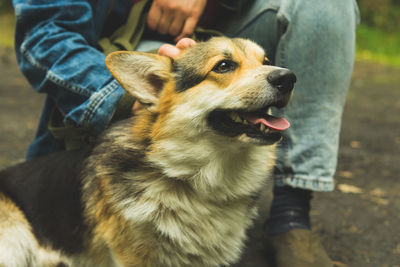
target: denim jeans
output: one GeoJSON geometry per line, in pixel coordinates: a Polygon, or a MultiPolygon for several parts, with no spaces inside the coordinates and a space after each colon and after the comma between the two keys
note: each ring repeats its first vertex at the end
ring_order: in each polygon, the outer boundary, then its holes
{"type": "Polygon", "coordinates": [[[284,138],[279,146],[277,163],[274,173],[275,185],[280,186],[287,185],[315,191],[331,191],[334,187],[333,179],[337,163],[339,137],[342,114],[353,68],[355,41],[355,30],[359,20],[358,8],[355,1],[345,0],[257,0],[247,11],[244,16],[233,18],[220,27],[227,35],[252,39],[265,48],[268,58],[276,65],[290,69],[296,74],[297,80],[292,100],[285,109],[273,111],[278,115],[285,116],[291,123],[291,127],[284,132],[284,138]]]}

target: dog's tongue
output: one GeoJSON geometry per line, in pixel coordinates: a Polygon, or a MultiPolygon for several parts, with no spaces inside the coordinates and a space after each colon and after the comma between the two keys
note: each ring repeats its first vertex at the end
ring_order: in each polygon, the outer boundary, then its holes
{"type": "Polygon", "coordinates": [[[282,131],[287,129],[290,127],[290,123],[284,118],[280,118],[269,115],[263,115],[266,117],[255,117],[250,115],[246,115],[242,117],[254,125],[260,124],[260,123],[266,126],[267,127],[277,131],[282,131]]]}

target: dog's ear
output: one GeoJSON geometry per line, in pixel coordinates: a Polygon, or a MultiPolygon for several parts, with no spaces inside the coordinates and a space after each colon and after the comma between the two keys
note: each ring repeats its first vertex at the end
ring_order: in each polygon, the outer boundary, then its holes
{"type": "Polygon", "coordinates": [[[153,105],[158,104],[158,97],[160,92],[163,88],[165,83],[171,78],[171,59],[167,57],[154,54],[130,51],[120,51],[109,54],[106,58],[106,65],[110,72],[127,92],[139,100],[142,104],[153,105]]]}

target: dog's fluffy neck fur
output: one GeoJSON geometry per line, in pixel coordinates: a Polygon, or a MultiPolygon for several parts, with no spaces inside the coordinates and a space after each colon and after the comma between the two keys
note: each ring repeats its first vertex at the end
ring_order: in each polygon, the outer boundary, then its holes
{"type": "MultiPolygon", "coordinates": [[[[205,198],[209,198],[213,200],[231,200],[257,194],[262,183],[266,181],[266,174],[268,174],[273,166],[275,154],[275,145],[271,146],[262,146],[244,143],[234,139],[219,135],[211,131],[201,132],[192,129],[192,131],[176,132],[172,136],[170,131],[167,139],[160,136],[150,138],[152,142],[146,154],[146,159],[157,166],[160,172],[165,178],[178,180],[182,181],[188,185],[198,194],[205,198]]],[[[160,119],[151,115],[149,111],[144,111],[143,117],[148,118],[160,119]]],[[[173,122],[168,122],[170,128],[174,128],[173,122]]],[[[199,129],[203,129],[206,127],[192,127],[199,129]]],[[[185,125],[191,125],[188,122],[184,122],[185,125]]],[[[152,126],[158,122],[151,122],[152,126]]],[[[140,134],[137,136],[144,136],[140,134]]]]}
{"type": "MultiPolygon", "coordinates": [[[[121,123],[121,127],[115,126],[105,135],[104,140],[122,138],[126,140],[112,143],[125,144],[127,146],[113,148],[120,155],[133,153],[146,165],[151,166],[145,176],[146,169],[137,170],[121,167],[121,173],[109,175],[108,166],[94,166],[89,162],[109,162],[94,158],[103,156],[102,152],[96,153],[96,149],[102,151],[101,147],[95,148],[92,161],[89,157],[88,172],[95,171],[97,176],[109,176],[109,184],[114,184],[113,179],[124,179],[136,186],[114,186],[112,192],[104,191],[102,199],[119,198],[111,203],[122,203],[121,205],[111,207],[131,225],[149,225],[156,228],[158,235],[154,237],[158,245],[155,255],[179,251],[180,255],[175,257],[167,257],[161,260],[174,259],[181,259],[176,262],[163,262],[163,266],[186,266],[185,262],[194,266],[218,266],[236,261],[246,236],[245,231],[250,225],[257,213],[254,200],[273,164],[273,160],[266,159],[274,156],[274,146],[259,146],[241,143],[237,141],[230,142],[214,133],[211,139],[209,134],[200,133],[198,136],[178,134],[167,139],[152,137],[152,128],[148,125],[157,125],[158,115],[145,109],[134,120],[133,126],[127,128],[128,121],[121,123]],[[122,135],[121,129],[132,131],[122,135]],[[172,249],[171,245],[180,247],[180,249],[172,249]],[[203,244],[194,244],[201,239],[203,244]],[[146,142],[151,144],[146,150],[146,142]],[[148,177],[145,181],[140,177],[148,177]]],[[[108,149],[113,149],[107,141],[101,141],[101,145],[108,149]]],[[[96,203],[88,203],[89,206],[96,206],[96,203]]],[[[88,189],[86,194],[93,195],[88,189]]],[[[86,184],[97,183],[92,181],[86,184]]],[[[111,168],[115,170],[115,165],[111,168]]]]}

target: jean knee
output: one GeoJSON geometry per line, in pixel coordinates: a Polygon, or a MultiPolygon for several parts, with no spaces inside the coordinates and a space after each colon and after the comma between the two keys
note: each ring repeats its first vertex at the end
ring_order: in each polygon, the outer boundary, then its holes
{"type": "MultiPolygon", "coordinates": [[[[352,1],[344,0],[337,1],[316,1],[319,3],[310,3],[314,6],[300,7],[294,17],[296,17],[289,23],[293,24],[297,24],[309,29],[307,38],[318,41],[318,40],[332,42],[338,42],[350,40],[354,42],[355,31],[358,19],[356,7],[352,1]]],[[[315,2],[314,0],[309,2],[315,2]]]]}

